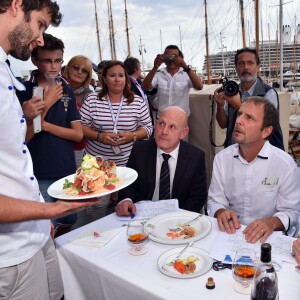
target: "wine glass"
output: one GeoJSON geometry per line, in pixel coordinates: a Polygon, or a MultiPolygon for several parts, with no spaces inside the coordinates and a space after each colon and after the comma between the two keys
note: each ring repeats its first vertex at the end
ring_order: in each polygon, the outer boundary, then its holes
{"type": "Polygon", "coordinates": [[[256,258],[256,254],[254,250],[249,249],[245,248],[240,248],[236,253],[232,267],[232,271],[233,277],[235,281],[233,285],[234,289],[239,293],[244,294],[250,294],[251,290],[250,285],[253,279],[256,269],[256,264],[255,266],[256,258]]]}
{"type": "Polygon", "coordinates": [[[128,224],[127,229],[126,238],[127,236],[127,242],[131,247],[128,252],[132,255],[140,255],[144,254],[148,252],[148,248],[144,246],[148,243],[148,233],[145,231],[144,226],[144,222],[140,220],[133,220],[128,224]]]}

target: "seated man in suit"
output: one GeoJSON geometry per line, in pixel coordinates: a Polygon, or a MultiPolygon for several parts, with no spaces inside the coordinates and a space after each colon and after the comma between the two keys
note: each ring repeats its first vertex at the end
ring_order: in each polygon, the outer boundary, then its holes
{"type": "Polygon", "coordinates": [[[116,207],[116,213],[120,216],[129,216],[131,213],[136,214],[136,209],[134,203],[140,200],[160,200],[164,199],[177,198],[179,202],[179,207],[190,211],[199,212],[205,203],[207,195],[204,152],[192,145],[181,140],[187,136],[189,129],[187,126],[187,115],[183,109],[175,106],[169,106],[161,112],[159,118],[156,122],[154,138],[149,140],[136,143],[134,145],[127,164],[127,167],[134,169],[138,172],[138,178],[134,183],[119,192],[119,199],[121,200],[116,207]],[[166,160],[168,165],[167,180],[160,177],[160,175],[166,160]],[[165,193],[162,189],[166,187],[166,181],[169,191],[165,193]],[[169,159],[163,158],[169,154],[169,159]]]}

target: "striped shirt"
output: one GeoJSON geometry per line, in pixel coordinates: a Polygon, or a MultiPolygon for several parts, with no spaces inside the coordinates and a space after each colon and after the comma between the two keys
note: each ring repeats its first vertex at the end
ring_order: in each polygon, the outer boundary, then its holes
{"type": "MultiPolygon", "coordinates": [[[[108,102],[104,97],[100,102],[99,100],[98,93],[90,93],[84,102],[80,110],[82,122],[82,126],[88,126],[97,131],[101,130],[101,132],[113,132],[114,126],[112,117],[108,102]]],[[[153,128],[147,106],[144,100],[140,97],[135,95],[133,103],[128,104],[125,98],[121,110],[117,126],[118,132],[133,132],[140,128],[144,128],[147,132],[148,138],[152,135],[153,128]]],[[[121,149],[122,153],[117,156],[110,145],[107,145],[94,140],[88,140],[85,150],[88,153],[95,156],[99,155],[105,158],[114,160],[118,166],[125,166],[129,157],[134,142],[132,141],[126,144],[118,145],[121,149]]],[[[119,103],[111,103],[115,115],[118,113],[119,103]]]]}

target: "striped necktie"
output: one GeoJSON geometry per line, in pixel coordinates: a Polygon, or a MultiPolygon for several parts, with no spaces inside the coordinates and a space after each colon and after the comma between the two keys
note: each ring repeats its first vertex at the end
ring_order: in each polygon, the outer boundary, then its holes
{"type": "Polygon", "coordinates": [[[168,199],[170,199],[170,172],[169,168],[168,161],[171,156],[169,154],[163,153],[162,155],[164,160],[161,167],[160,179],[159,194],[159,200],[168,199]]]}

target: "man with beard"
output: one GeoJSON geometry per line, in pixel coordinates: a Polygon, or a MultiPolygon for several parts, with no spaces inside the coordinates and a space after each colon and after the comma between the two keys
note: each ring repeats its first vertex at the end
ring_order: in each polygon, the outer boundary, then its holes
{"type": "Polygon", "coordinates": [[[211,183],[208,195],[208,212],[210,216],[217,218],[219,229],[233,235],[243,224],[248,226],[243,230],[247,243],[256,243],[259,239],[262,244],[275,231],[282,231],[286,233],[291,229],[297,232],[300,203],[300,179],[298,169],[292,158],[285,152],[271,145],[268,140],[272,133],[279,123],[279,114],[273,104],[261,97],[249,97],[247,101],[241,104],[236,121],[233,134],[233,138],[236,143],[221,151],[215,156],[211,183]]]}
{"type": "Polygon", "coordinates": [[[94,201],[83,203],[75,203],[59,201],[55,203],[45,203],[40,193],[37,181],[34,176],[31,158],[25,140],[26,128],[26,120],[14,90],[24,90],[24,86],[16,80],[11,71],[7,60],[8,54],[22,60],[27,60],[30,56],[31,51],[37,46],[44,46],[43,33],[50,24],[56,26],[60,24],[62,16],[57,3],[50,0],[1,0],[0,5],[0,21],[1,25],[0,38],[0,93],[1,97],[0,116],[0,137],[1,141],[0,152],[0,251],[0,298],[13,300],[20,299],[60,299],[63,295],[63,285],[53,241],[50,237],[51,228],[49,219],[66,215],[94,203],[94,201]]]}
{"type": "MultiPolygon", "coordinates": [[[[255,49],[254,49],[248,47],[237,50],[235,57],[235,68],[240,80],[240,92],[234,96],[227,96],[224,91],[217,89],[214,93],[214,98],[217,104],[217,109],[216,118],[221,128],[227,128],[226,139],[224,145],[226,147],[232,144],[232,135],[237,114],[237,112],[240,107],[242,102],[247,101],[247,98],[251,96],[261,96],[268,100],[279,110],[279,102],[277,92],[268,85],[262,82],[261,78],[257,76],[260,68],[260,59],[255,49]]],[[[282,132],[279,124],[270,138],[270,143],[275,146],[283,150],[284,150],[282,132]]]]}

